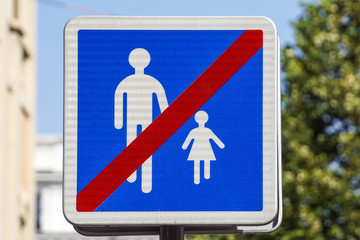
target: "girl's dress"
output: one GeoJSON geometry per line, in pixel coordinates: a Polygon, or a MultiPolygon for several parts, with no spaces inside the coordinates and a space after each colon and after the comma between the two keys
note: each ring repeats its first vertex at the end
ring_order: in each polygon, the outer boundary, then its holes
{"type": "Polygon", "coordinates": [[[188,160],[216,160],[212,147],[210,143],[210,139],[215,138],[217,138],[215,134],[208,128],[196,128],[192,130],[191,130],[187,138],[188,139],[194,139],[188,158],[188,160]]]}

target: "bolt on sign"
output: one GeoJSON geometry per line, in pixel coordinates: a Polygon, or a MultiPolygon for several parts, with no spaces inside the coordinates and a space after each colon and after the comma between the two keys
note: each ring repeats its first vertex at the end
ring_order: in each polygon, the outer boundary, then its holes
{"type": "Polygon", "coordinates": [[[275,25],[266,17],[75,17],[66,24],[64,36],[64,215],[80,232],[91,235],[100,235],[97,229],[109,228],[118,234],[133,232],[152,232],[162,225],[184,225],[186,233],[209,232],[229,233],[242,232],[271,232],[280,225],[282,213],[280,134],[279,45],[275,25]]]}

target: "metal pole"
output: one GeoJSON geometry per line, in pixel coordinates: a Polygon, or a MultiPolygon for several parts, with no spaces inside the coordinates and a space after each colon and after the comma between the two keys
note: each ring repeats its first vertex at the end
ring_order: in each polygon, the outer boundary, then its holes
{"type": "Polygon", "coordinates": [[[184,226],[161,226],[160,229],[160,240],[184,240],[184,226]]]}

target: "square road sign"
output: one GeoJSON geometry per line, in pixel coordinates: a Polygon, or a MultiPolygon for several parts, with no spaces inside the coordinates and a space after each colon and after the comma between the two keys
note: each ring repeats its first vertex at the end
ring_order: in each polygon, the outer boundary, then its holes
{"type": "Polygon", "coordinates": [[[279,102],[278,40],[275,26],[269,19],[260,17],[78,17],[69,21],[65,28],[64,77],[64,213],[68,220],[76,226],[97,225],[135,226],[186,225],[231,225],[259,227],[273,223],[281,214],[281,202],[279,137],[280,133],[279,102]]]}

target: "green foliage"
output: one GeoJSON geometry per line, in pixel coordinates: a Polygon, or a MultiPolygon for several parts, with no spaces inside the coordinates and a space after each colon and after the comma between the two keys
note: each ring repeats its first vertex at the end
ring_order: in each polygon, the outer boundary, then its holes
{"type": "Polygon", "coordinates": [[[195,239],[211,239],[216,240],[229,239],[279,239],[283,240],[302,239],[360,239],[360,2],[347,0],[323,0],[319,3],[313,4],[303,4],[304,13],[293,25],[296,30],[296,45],[282,48],[282,69],[284,73],[282,96],[282,124],[283,172],[284,216],[282,225],[275,233],[260,235],[238,236],[233,235],[223,236],[196,236],[195,239]]]}

